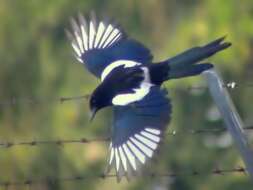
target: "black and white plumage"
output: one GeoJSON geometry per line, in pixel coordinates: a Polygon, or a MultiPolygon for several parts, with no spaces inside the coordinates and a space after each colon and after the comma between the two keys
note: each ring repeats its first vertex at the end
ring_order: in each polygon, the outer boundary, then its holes
{"type": "Polygon", "coordinates": [[[75,52],[77,60],[78,59],[82,64],[83,62],[82,56],[87,52],[94,49],[104,49],[109,47],[124,37],[124,35],[117,27],[112,24],[108,23],[105,22],[107,21],[101,21],[98,23],[96,23],[95,15],[92,15],[92,19],[87,22],[83,15],[79,14],[79,20],[78,18],[79,23],[77,23],[75,19],[71,19],[71,22],[73,30],[73,34],[68,32],[67,36],[68,35],[72,42],[72,46],[75,52]]]}
{"type": "Polygon", "coordinates": [[[114,165],[119,178],[124,175],[129,175],[126,177],[129,177],[138,170],[152,158],[154,154],[158,149],[160,144],[162,141],[163,134],[168,123],[170,119],[171,107],[170,101],[167,97],[167,92],[164,90],[160,90],[158,86],[154,86],[148,95],[145,96],[141,101],[137,101],[134,105],[120,106],[114,106],[114,114],[113,131],[112,142],[110,148],[109,170],[114,165]]]}
{"type": "Polygon", "coordinates": [[[90,108],[94,116],[97,111],[107,106],[113,106],[114,114],[113,131],[108,163],[108,173],[112,167],[114,167],[119,180],[124,176],[130,177],[134,173],[142,168],[153,156],[159,147],[163,135],[170,120],[171,108],[170,100],[167,96],[167,91],[160,88],[161,84],[166,80],[197,75],[214,66],[209,63],[198,63],[202,60],[230,46],[231,44],[223,41],[224,37],[216,40],[204,46],[192,48],[172,58],[156,64],[152,64],[152,56],[149,50],[140,43],[128,37],[119,25],[103,20],[96,19],[94,15],[86,18],[79,14],[77,20],[71,19],[72,30],[67,32],[76,57],[78,61],[85,65],[88,70],[101,80],[101,84],[95,89],[91,96],[90,103],[90,108]]]}

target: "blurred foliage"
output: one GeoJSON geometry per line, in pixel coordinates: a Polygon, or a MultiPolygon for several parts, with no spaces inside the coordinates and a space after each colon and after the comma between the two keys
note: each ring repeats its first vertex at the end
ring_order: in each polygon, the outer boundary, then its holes
{"type": "MultiPolygon", "coordinates": [[[[69,26],[69,19],[79,11],[87,13],[93,10],[100,15],[108,15],[120,22],[130,36],[146,44],[153,51],[155,60],[162,60],[174,55],[190,47],[203,44],[224,35],[233,43],[233,47],[209,59],[215,64],[226,81],[251,82],[253,71],[252,57],[253,51],[253,0],[204,0],[146,0],[142,1],[132,0],[125,1],[111,0],[77,0],[73,1],[65,0],[31,0],[27,1],[15,0],[0,0],[0,100],[4,101],[12,98],[39,97],[43,98],[85,94],[91,92],[99,82],[83,68],[72,56],[72,51],[64,33],[64,29],[69,26]]],[[[0,141],[14,141],[32,139],[69,139],[87,137],[105,136],[110,134],[111,116],[110,109],[100,112],[93,123],[88,122],[89,109],[85,100],[79,100],[62,104],[47,102],[43,104],[25,104],[21,102],[14,106],[0,106],[0,141]]],[[[15,147],[8,149],[0,148],[0,180],[16,179],[21,180],[30,177],[82,175],[94,174],[103,171],[106,163],[108,143],[93,143],[81,145],[67,145],[62,148],[57,146],[15,147]]],[[[157,171],[176,171],[180,169],[200,169],[204,171],[219,166],[230,168],[242,162],[238,152],[225,134],[221,133],[216,135],[191,136],[182,136],[168,137],[152,170],[157,171]],[[220,141],[230,142],[222,145],[220,141]]],[[[100,180],[92,179],[85,181],[37,185],[34,189],[102,189],[148,189],[197,190],[228,189],[232,190],[241,189],[252,189],[248,178],[242,175],[212,176],[203,175],[195,177],[179,177],[173,180],[165,178],[148,180],[139,178],[128,183],[124,181],[118,185],[115,179],[100,180]]],[[[184,87],[191,84],[197,85],[203,83],[201,77],[172,81],[168,81],[165,85],[168,89],[176,87],[182,90],[175,92],[171,90],[170,95],[173,100],[173,117],[169,128],[182,130],[187,129],[201,129],[209,127],[218,127],[223,125],[220,117],[212,117],[212,113],[216,111],[208,92],[204,90],[193,93],[187,92],[184,87]]],[[[230,92],[232,97],[246,124],[252,124],[253,107],[248,103],[252,100],[253,89],[243,87],[230,92]]]]}

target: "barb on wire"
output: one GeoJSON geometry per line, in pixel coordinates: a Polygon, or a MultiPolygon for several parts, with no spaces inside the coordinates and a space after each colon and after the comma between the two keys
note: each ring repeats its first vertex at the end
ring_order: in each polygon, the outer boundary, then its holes
{"type": "MultiPolygon", "coordinates": [[[[98,138],[94,138],[92,139],[84,138],[77,139],[53,140],[41,140],[21,141],[0,141],[0,148],[9,148],[17,146],[29,146],[48,145],[56,145],[61,146],[67,144],[86,144],[96,142],[105,142],[110,140],[110,137],[102,137],[98,138]]],[[[178,131],[176,130],[171,130],[166,133],[168,135],[174,136],[179,135],[194,135],[209,134],[213,134],[227,131],[227,129],[223,127],[219,128],[207,129],[195,129],[197,130],[191,129],[178,131]]],[[[242,129],[246,130],[253,130],[253,126],[247,126],[242,129]]]]}
{"type": "MultiPolygon", "coordinates": [[[[174,135],[172,136],[183,134],[181,135],[190,134],[194,135],[201,134],[212,134],[216,133],[225,132],[227,131],[227,128],[223,127],[217,128],[216,126],[216,128],[200,129],[191,129],[178,131],[176,130],[171,130],[168,132],[166,133],[169,135],[174,135]]],[[[253,130],[253,125],[248,125],[250,126],[243,127],[243,130],[253,130]]]]}
{"type": "MultiPolygon", "coordinates": [[[[7,181],[2,181],[0,182],[0,186],[8,187],[13,186],[27,186],[25,185],[31,186],[37,184],[59,183],[68,182],[73,181],[73,182],[77,181],[81,181],[89,179],[103,179],[114,178],[117,176],[114,174],[110,174],[106,175],[102,173],[98,173],[100,174],[81,176],[81,175],[65,177],[55,177],[47,178],[49,177],[35,178],[37,179],[30,178],[25,180],[19,181],[11,181],[13,180],[7,181]]],[[[182,177],[192,176],[192,177],[196,176],[205,175],[217,175],[222,176],[226,174],[236,174],[234,173],[242,174],[246,174],[246,168],[239,166],[234,168],[228,169],[221,169],[217,168],[209,171],[200,171],[196,170],[188,171],[166,172],[162,173],[150,173],[146,172],[138,176],[141,177],[148,177],[152,178],[157,177],[167,177],[171,178],[182,177]]]]}
{"type": "MultiPolygon", "coordinates": [[[[8,100],[4,101],[0,101],[0,107],[9,106],[14,106],[14,105],[22,103],[23,104],[38,104],[55,102],[56,103],[63,103],[69,101],[88,100],[90,96],[90,94],[84,94],[86,95],[82,95],[65,97],[45,98],[36,98],[32,97],[22,98],[15,97],[11,98],[8,100]]],[[[228,89],[233,90],[240,87],[248,87],[252,88],[253,87],[253,83],[238,83],[233,81],[231,82],[225,83],[223,86],[228,89]]],[[[205,89],[208,87],[206,86],[188,86],[190,87],[185,87],[185,89],[190,90],[196,90],[205,89]]],[[[179,88],[170,88],[170,89],[175,91],[180,90],[179,88]]]]}

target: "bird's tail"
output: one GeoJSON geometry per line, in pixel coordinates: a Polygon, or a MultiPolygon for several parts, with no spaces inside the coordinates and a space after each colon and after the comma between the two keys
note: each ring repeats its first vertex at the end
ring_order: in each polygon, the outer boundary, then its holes
{"type": "Polygon", "coordinates": [[[195,47],[188,50],[180,54],[165,61],[169,66],[169,71],[167,80],[168,79],[172,79],[185,77],[197,75],[208,69],[212,68],[214,66],[210,63],[204,63],[196,64],[199,62],[213,55],[218,52],[223,50],[231,46],[231,43],[227,42],[224,42],[225,37],[221,37],[221,38],[211,42],[204,46],[200,47],[195,47]]]}

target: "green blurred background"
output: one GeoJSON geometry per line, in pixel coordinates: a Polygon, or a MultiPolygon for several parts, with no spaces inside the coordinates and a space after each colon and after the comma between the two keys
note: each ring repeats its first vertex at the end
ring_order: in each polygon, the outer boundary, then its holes
{"type": "MultiPolygon", "coordinates": [[[[252,82],[253,66],[252,62],[253,46],[253,0],[247,0],[142,0],[130,0],[126,1],[112,0],[29,0],[25,1],[17,0],[0,0],[0,142],[42,139],[76,139],[84,137],[90,138],[108,136],[110,132],[112,110],[108,109],[100,112],[91,124],[88,120],[89,113],[87,101],[82,100],[59,103],[51,100],[56,97],[81,95],[89,93],[95,88],[99,81],[85,70],[72,56],[72,50],[63,30],[69,26],[69,18],[77,15],[78,11],[87,13],[93,10],[99,15],[107,15],[117,20],[131,37],[139,40],[152,50],[155,61],[162,60],[174,55],[190,47],[203,44],[223,35],[227,35],[227,40],[233,43],[233,47],[209,59],[214,63],[226,81],[235,81],[242,85],[230,92],[233,99],[246,125],[252,124],[253,109],[252,104],[253,90],[244,85],[252,82]],[[21,99],[34,97],[46,100],[39,104],[28,104],[21,99]],[[19,98],[17,104],[9,106],[3,104],[14,97],[19,98]]],[[[88,144],[73,144],[61,146],[54,145],[26,146],[16,146],[9,148],[0,147],[0,181],[19,180],[31,178],[84,175],[95,175],[102,172],[106,164],[108,143],[95,142],[88,144]]],[[[232,168],[243,163],[229,135],[224,132],[214,134],[192,135],[184,134],[167,137],[159,156],[154,163],[151,171],[161,172],[166,171],[175,172],[179,170],[188,171],[196,170],[207,171],[215,167],[232,168]]],[[[253,189],[246,175],[229,175],[219,176],[201,175],[192,177],[180,176],[173,179],[169,178],[138,178],[128,183],[124,180],[119,185],[114,178],[102,179],[93,178],[81,181],[32,185],[32,189],[64,189],[141,189],[160,190],[169,189],[174,190],[253,189]]],[[[222,127],[223,123],[207,90],[190,91],[185,88],[190,85],[205,85],[202,76],[175,81],[169,81],[165,84],[166,88],[171,89],[170,95],[173,100],[173,115],[169,130],[214,129],[222,127]]],[[[25,189],[28,187],[19,187],[11,186],[10,189],[25,189]]]]}

